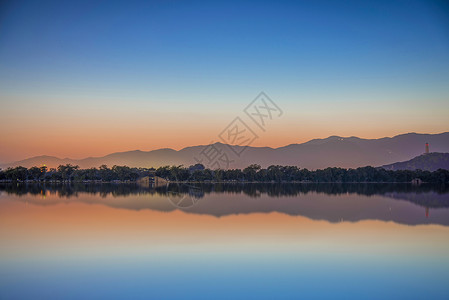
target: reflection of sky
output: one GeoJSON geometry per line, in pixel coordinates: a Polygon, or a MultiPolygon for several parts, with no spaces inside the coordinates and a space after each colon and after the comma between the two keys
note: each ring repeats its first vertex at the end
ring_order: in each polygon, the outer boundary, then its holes
{"type": "Polygon", "coordinates": [[[184,256],[177,259],[163,258],[161,262],[151,262],[137,263],[128,261],[67,264],[38,264],[16,269],[7,280],[2,282],[8,288],[2,292],[6,297],[9,291],[18,290],[20,295],[36,297],[36,293],[49,298],[98,298],[176,298],[223,299],[238,298],[242,299],[255,298],[306,298],[379,299],[447,299],[448,291],[446,287],[447,265],[432,263],[423,264],[406,262],[392,263],[388,261],[381,263],[370,263],[366,261],[337,259],[327,260],[299,259],[287,262],[280,261],[276,258],[262,261],[245,257],[223,259],[220,254],[212,259],[206,258],[192,259],[184,256]],[[16,275],[20,280],[12,280],[16,275]]]}
{"type": "Polygon", "coordinates": [[[186,298],[254,298],[305,297],[369,298],[446,299],[449,292],[445,279],[449,274],[449,227],[434,225],[407,226],[390,222],[370,220],[354,223],[350,222],[332,223],[278,213],[258,213],[223,216],[219,218],[209,215],[185,213],[180,211],[164,212],[152,210],[139,210],[119,209],[99,204],[89,204],[77,202],[43,206],[15,200],[21,199],[3,194],[0,200],[0,298],[74,298],[186,298]]]}

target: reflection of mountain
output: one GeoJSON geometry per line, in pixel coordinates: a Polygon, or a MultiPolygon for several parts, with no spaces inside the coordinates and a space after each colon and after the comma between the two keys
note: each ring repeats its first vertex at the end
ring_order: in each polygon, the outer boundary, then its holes
{"type": "Polygon", "coordinates": [[[173,200],[192,197],[196,205],[184,207],[184,211],[189,213],[213,215],[217,217],[243,213],[264,213],[277,212],[293,215],[298,215],[318,220],[326,220],[330,222],[353,221],[372,219],[408,224],[434,224],[449,225],[449,188],[444,186],[399,184],[205,184],[194,186],[174,185],[154,190],[146,189],[134,184],[77,184],[73,185],[52,185],[48,186],[30,185],[0,185],[0,191],[21,196],[19,200],[39,205],[53,205],[61,203],[79,202],[105,205],[116,208],[137,210],[146,209],[161,211],[172,211],[178,209],[173,204],[173,200]],[[176,199],[169,198],[178,195],[176,199]]]}
{"type": "MultiPolygon", "coordinates": [[[[410,133],[396,136],[391,138],[369,139],[364,139],[356,137],[343,137],[333,136],[323,139],[315,139],[305,143],[293,144],[275,149],[267,147],[248,147],[230,167],[235,168],[243,168],[251,164],[256,163],[266,167],[270,165],[289,165],[312,169],[331,167],[353,168],[367,165],[378,166],[408,160],[424,152],[424,146],[428,141],[433,152],[449,152],[449,132],[438,134],[422,134],[410,133]]],[[[25,167],[38,166],[45,164],[50,167],[69,163],[78,165],[82,168],[98,167],[103,164],[110,166],[117,165],[126,165],[132,167],[157,167],[167,165],[184,165],[188,166],[197,163],[195,159],[206,146],[202,145],[184,148],[178,151],[171,149],[162,149],[151,151],[130,151],[110,154],[103,157],[92,157],[78,160],[57,158],[48,156],[39,156],[8,164],[0,165],[1,168],[21,165],[25,167]]],[[[218,143],[213,145],[221,151],[230,152],[228,145],[218,143]]],[[[242,149],[238,146],[233,146],[237,153],[242,149]]]]}

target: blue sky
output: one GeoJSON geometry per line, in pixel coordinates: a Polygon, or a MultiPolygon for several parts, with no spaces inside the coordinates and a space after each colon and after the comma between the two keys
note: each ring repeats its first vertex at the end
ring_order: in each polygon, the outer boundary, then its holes
{"type": "Polygon", "coordinates": [[[205,4],[201,2],[101,2],[92,4],[88,2],[16,2],[3,5],[1,51],[2,64],[11,77],[3,76],[12,81],[38,81],[48,85],[62,76],[72,85],[92,86],[109,86],[109,80],[118,79],[123,86],[131,88],[146,78],[157,80],[165,86],[173,83],[188,84],[196,79],[216,84],[222,80],[231,82],[249,78],[251,82],[265,81],[288,82],[304,78],[320,80],[324,78],[340,80],[368,77],[376,78],[405,77],[413,81],[419,79],[418,71],[432,77],[446,75],[449,62],[449,4],[413,1],[390,2],[336,1],[250,2],[230,1],[205,4]]]}
{"type": "MultiPolygon", "coordinates": [[[[20,113],[15,120],[20,123],[37,121],[35,113],[41,109],[50,118],[57,120],[59,115],[69,112],[80,117],[93,106],[112,110],[110,115],[95,120],[86,118],[84,122],[92,125],[110,121],[124,111],[123,126],[133,122],[135,109],[169,118],[182,111],[223,122],[235,115],[262,90],[278,101],[288,113],[279,128],[304,127],[298,120],[312,119],[322,124],[331,118],[339,120],[357,116],[368,123],[350,124],[340,121],[322,129],[318,123],[309,135],[287,136],[276,141],[268,137],[264,144],[279,145],[333,134],[378,137],[411,131],[439,132],[447,130],[449,124],[444,117],[449,111],[449,4],[443,1],[187,1],[72,1],[6,1],[1,5],[0,25],[0,99],[4,117],[20,113]],[[394,112],[401,126],[395,127],[395,122],[386,120],[378,129],[374,123],[394,112]]],[[[141,149],[157,148],[166,142],[155,137],[153,144],[143,143],[141,149]]],[[[216,122],[209,125],[217,132],[226,124],[216,122]]],[[[1,138],[12,141],[21,133],[12,133],[1,138]]],[[[200,139],[192,140],[192,144],[209,142],[202,135],[200,139]]],[[[175,115],[184,122],[192,122],[187,116],[175,115]]],[[[184,127],[173,120],[169,128],[184,127]]],[[[168,143],[171,147],[189,146],[184,144],[168,143]]],[[[59,123],[70,131],[72,125],[59,123]]],[[[141,147],[132,142],[129,147],[141,147]]]]}

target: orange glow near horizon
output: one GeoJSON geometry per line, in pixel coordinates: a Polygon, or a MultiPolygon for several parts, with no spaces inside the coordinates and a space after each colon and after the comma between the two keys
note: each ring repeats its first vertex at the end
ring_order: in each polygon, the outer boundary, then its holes
{"type": "Polygon", "coordinates": [[[280,147],[295,143],[307,142],[312,139],[337,135],[345,137],[354,136],[370,139],[388,137],[411,132],[424,133],[441,133],[449,130],[445,108],[448,104],[442,104],[441,111],[431,106],[401,104],[403,108],[395,107],[395,113],[381,103],[371,107],[351,102],[342,107],[332,103],[313,103],[303,104],[275,99],[285,112],[280,118],[272,120],[267,126],[265,131],[260,130],[243,112],[246,102],[233,103],[227,106],[223,103],[215,102],[200,105],[196,103],[158,103],[154,102],[136,103],[116,102],[112,103],[66,102],[61,103],[41,100],[28,101],[21,99],[7,105],[3,105],[0,114],[0,127],[5,129],[0,132],[0,163],[6,163],[40,155],[48,155],[57,157],[78,159],[95,156],[103,156],[111,153],[135,150],[149,151],[164,148],[179,150],[185,147],[208,144],[219,140],[218,135],[235,117],[239,116],[252,128],[259,137],[252,145],[262,147],[280,147]]]}
{"type": "MultiPolygon", "coordinates": [[[[220,117],[215,120],[206,117],[200,118],[202,122],[187,118],[183,121],[177,119],[172,121],[160,122],[156,120],[140,120],[122,121],[116,124],[111,121],[104,124],[82,119],[69,121],[57,126],[59,120],[49,121],[32,126],[28,124],[21,126],[13,126],[1,132],[0,163],[10,162],[40,155],[48,155],[57,157],[78,159],[95,156],[103,156],[111,153],[135,150],[149,151],[164,148],[171,148],[177,150],[190,146],[203,145],[219,141],[218,135],[233,118],[231,114],[228,118],[220,117]]],[[[318,121],[304,120],[295,121],[287,117],[274,124],[265,132],[255,129],[259,137],[252,145],[260,147],[280,147],[295,143],[302,143],[317,138],[325,138],[332,135],[337,135],[345,137],[356,136],[363,138],[376,138],[389,137],[415,131],[413,130],[388,128],[388,124],[381,127],[366,128],[349,126],[345,129],[341,123],[339,128],[335,128],[328,124],[322,124],[318,121]]],[[[445,131],[429,127],[425,130],[415,130],[419,133],[440,133],[445,131]]],[[[4,119],[1,123],[8,123],[4,119]]],[[[413,129],[418,129],[416,125],[413,129]]]]}

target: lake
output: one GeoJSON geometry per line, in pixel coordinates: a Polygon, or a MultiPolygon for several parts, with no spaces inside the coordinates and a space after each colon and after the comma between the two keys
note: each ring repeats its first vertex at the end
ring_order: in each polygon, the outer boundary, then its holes
{"type": "Polygon", "coordinates": [[[444,186],[397,184],[174,184],[153,189],[133,184],[16,184],[0,184],[0,299],[299,299],[449,299],[449,188],[444,186]]]}

